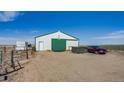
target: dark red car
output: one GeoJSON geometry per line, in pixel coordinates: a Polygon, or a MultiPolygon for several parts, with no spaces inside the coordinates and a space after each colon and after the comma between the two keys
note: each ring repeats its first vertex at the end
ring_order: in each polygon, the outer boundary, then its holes
{"type": "Polygon", "coordinates": [[[102,54],[106,54],[107,53],[107,49],[99,47],[100,46],[88,46],[87,50],[89,53],[102,54]]]}

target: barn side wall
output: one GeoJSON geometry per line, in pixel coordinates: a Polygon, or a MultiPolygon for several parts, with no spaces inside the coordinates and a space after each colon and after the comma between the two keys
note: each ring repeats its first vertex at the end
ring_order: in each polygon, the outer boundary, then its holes
{"type": "Polygon", "coordinates": [[[66,43],[66,50],[71,50],[73,46],[74,47],[78,47],[79,45],[79,41],[77,41],[67,40],[66,43]]]}

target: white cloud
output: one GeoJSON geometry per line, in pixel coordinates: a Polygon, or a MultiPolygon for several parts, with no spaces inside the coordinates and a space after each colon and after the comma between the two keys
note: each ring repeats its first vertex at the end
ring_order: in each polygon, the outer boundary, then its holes
{"type": "Polygon", "coordinates": [[[96,37],[93,39],[124,39],[124,30],[120,30],[122,31],[111,32],[113,33],[108,33],[108,34],[104,36],[96,37]]]}
{"type": "Polygon", "coordinates": [[[124,36],[124,30],[119,30],[121,31],[117,31],[109,34],[110,35],[119,35],[123,34],[124,36]]]}
{"type": "Polygon", "coordinates": [[[16,41],[26,41],[32,43],[34,43],[34,41],[32,37],[19,37],[21,38],[17,37],[19,38],[9,37],[0,37],[0,45],[15,45],[16,43],[16,41]]]}
{"type": "Polygon", "coordinates": [[[20,15],[20,12],[8,11],[4,11],[6,12],[0,12],[0,22],[3,22],[14,21],[16,17],[20,15]]]}
{"type": "Polygon", "coordinates": [[[35,35],[36,37],[35,32],[36,34],[40,32],[39,30],[27,30],[29,31],[25,30],[11,29],[6,29],[1,31],[5,31],[6,33],[6,35],[2,36],[1,34],[0,39],[0,45],[11,45],[16,44],[16,41],[24,41],[29,42],[33,44],[34,44],[34,37],[35,35]]]}

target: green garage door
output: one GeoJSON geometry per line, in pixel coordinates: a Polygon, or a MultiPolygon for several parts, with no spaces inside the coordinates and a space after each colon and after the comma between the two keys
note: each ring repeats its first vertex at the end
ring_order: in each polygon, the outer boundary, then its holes
{"type": "Polygon", "coordinates": [[[64,39],[52,39],[52,51],[57,52],[61,52],[66,50],[66,40],[64,39]]]}

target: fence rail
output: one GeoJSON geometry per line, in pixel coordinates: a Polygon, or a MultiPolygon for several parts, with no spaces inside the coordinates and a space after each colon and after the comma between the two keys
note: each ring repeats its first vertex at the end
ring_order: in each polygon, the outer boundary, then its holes
{"type": "Polygon", "coordinates": [[[4,49],[0,51],[0,76],[6,74],[10,72],[10,70],[12,70],[13,68],[14,71],[19,69],[22,68],[20,64],[20,60],[21,61],[28,59],[32,57],[33,51],[32,49],[28,50],[22,50],[24,51],[20,50],[22,51],[16,50],[12,50],[14,49],[7,51],[6,52],[6,48],[2,48],[4,49]]]}

